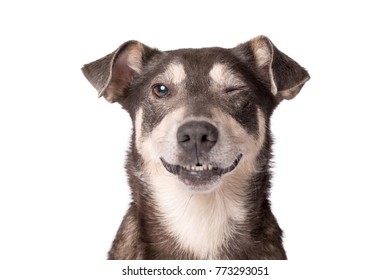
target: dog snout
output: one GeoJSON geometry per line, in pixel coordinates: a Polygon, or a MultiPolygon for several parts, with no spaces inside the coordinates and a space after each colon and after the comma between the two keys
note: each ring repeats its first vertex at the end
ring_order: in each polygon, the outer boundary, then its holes
{"type": "Polygon", "coordinates": [[[178,144],[182,147],[184,151],[190,154],[194,154],[195,153],[197,157],[201,155],[209,152],[213,146],[217,143],[218,137],[218,132],[217,128],[213,125],[205,121],[192,121],[184,124],[180,126],[177,132],[177,140],[178,144]]]}

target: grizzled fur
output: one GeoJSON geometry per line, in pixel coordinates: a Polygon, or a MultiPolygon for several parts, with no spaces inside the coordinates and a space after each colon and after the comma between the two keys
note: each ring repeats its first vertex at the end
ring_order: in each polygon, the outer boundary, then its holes
{"type": "Polygon", "coordinates": [[[309,78],[307,71],[294,61],[276,48],[268,38],[261,36],[230,49],[219,48],[185,49],[163,52],[135,41],[126,42],[112,53],[83,67],[82,72],[100,94],[110,102],[118,102],[130,114],[133,124],[133,134],[126,167],[133,200],[118,231],[109,254],[109,259],[287,259],[282,243],[282,232],[271,210],[269,199],[271,146],[270,118],[273,111],[282,100],[294,98],[309,78]],[[183,129],[186,133],[183,140],[180,135],[183,129]],[[198,143],[193,139],[202,136],[198,143]]]}

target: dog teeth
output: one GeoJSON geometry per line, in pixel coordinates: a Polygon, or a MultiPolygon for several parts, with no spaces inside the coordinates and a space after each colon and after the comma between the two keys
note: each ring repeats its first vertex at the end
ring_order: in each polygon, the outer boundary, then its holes
{"type": "Polygon", "coordinates": [[[203,171],[212,170],[213,168],[213,166],[209,164],[207,165],[208,164],[204,164],[200,166],[196,165],[188,165],[182,166],[182,168],[190,171],[192,170],[193,171],[203,171]]]}

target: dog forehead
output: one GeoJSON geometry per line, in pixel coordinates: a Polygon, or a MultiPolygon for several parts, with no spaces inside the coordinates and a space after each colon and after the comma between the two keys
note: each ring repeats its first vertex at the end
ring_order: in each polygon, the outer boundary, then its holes
{"type": "Polygon", "coordinates": [[[240,71],[234,70],[234,65],[237,65],[234,55],[228,49],[218,48],[206,48],[202,49],[182,49],[166,52],[166,56],[161,59],[159,68],[161,72],[157,74],[156,81],[166,82],[177,85],[180,84],[189,90],[194,91],[206,91],[209,89],[216,90],[226,88],[238,87],[243,86],[245,82],[239,73],[240,71]]]}
{"type": "Polygon", "coordinates": [[[166,66],[164,72],[156,76],[156,80],[167,81],[177,85],[181,83],[187,79],[187,77],[191,78],[206,79],[211,81],[211,85],[216,86],[240,86],[243,82],[239,77],[228,65],[221,62],[214,62],[211,66],[210,70],[204,75],[198,72],[194,73],[189,67],[184,67],[184,63],[177,61],[172,61],[166,66]]]}
{"type": "Polygon", "coordinates": [[[166,63],[176,65],[176,69],[179,64],[184,68],[181,69],[186,71],[187,76],[196,76],[205,77],[209,75],[207,75],[216,63],[223,64],[234,59],[232,54],[229,49],[219,48],[213,48],[187,49],[180,49],[166,52],[168,61],[166,63]]]}

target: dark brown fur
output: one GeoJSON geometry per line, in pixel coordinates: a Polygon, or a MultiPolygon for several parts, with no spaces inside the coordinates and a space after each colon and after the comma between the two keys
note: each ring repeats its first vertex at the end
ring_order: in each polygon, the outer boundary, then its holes
{"type": "MultiPolygon", "coordinates": [[[[272,138],[269,128],[269,121],[273,111],[281,100],[294,98],[309,77],[308,73],[294,61],[274,47],[266,37],[258,37],[232,49],[221,49],[215,48],[195,50],[183,50],[163,52],[150,48],[135,41],[125,43],[113,53],[101,59],[84,66],[83,71],[86,77],[109,102],[119,102],[134,120],[137,107],[141,104],[150,110],[145,129],[153,129],[163,118],[168,108],[172,108],[175,104],[169,105],[169,101],[161,105],[149,101],[143,92],[147,90],[147,82],[171,60],[178,57],[188,65],[188,71],[193,77],[193,83],[185,85],[193,92],[204,92],[202,84],[197,84],[196,74],[208,71],[214,61],[222,61],[227,64],[244,78],[250,90],[248,100],[241,99],[245,105],[241,111],[234,111],[227,105],[223,109],[224,103],[220,102],[222,109],[244,127],[248,134],[258,133],[254,115],[256,108],[260,108],[264,115],[266,123],[265,141],[257,158],[258,171],[251,175],[251,180],[242,182],[250,195],[241,197],[248,210],[248,218],[239,224],[231,220],[232,225],[237,229],[235,235],[224,241],[218,255],[218,259],[287,259],[282,243],[282,232],[271,210],[268,197],[271,177],[270,166],[272,138]],[[258,57],[260,52],[266,57],[258,57]]],[[[109,259],[197,259],[196,255],[183,249],[175,238],[167,230],[161,219],[161,215],[151,195],[147,181],[136,175],[143,167],[143,159],[135,147],[135,138],[133,134],[126,167],[133,198],[129,209],[118,231],[109,254],[109,259]]],[[[200,95],[194,97],[198,102],[193,104],[192,110],[201,110],[207,102],[219,102],[200,95]]]]}

